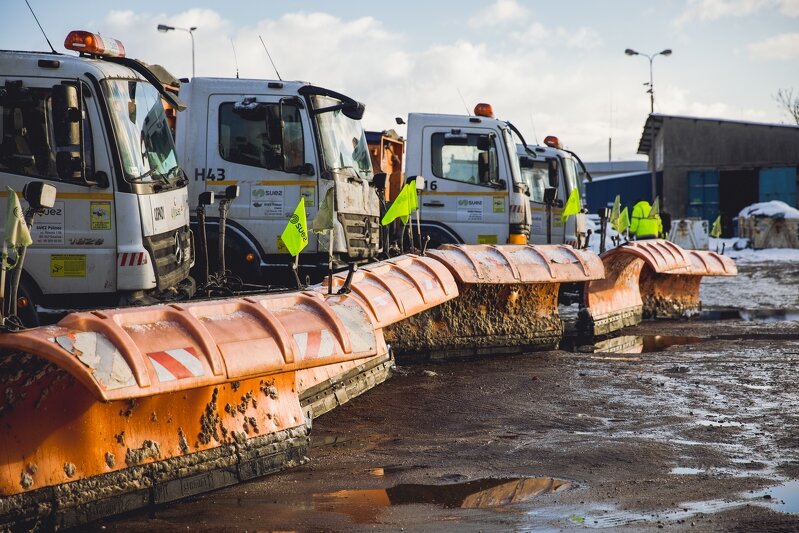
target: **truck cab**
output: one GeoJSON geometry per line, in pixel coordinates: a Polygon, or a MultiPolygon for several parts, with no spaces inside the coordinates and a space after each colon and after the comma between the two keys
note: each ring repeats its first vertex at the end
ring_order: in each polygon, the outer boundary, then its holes
{"type": "MultiPolygon", "coordinates": [[[[552,208],[552,242],[575,245],[577,241],[578,217],[569,217],[565,223],[560,219],[563,207],[573,189],[577,189],[580,195],[582,206],[583,189],[582,178],[586,173],[583,165],[575,153],[563,149],[559,139],[553,136],[547,136],[544,140],[545,144],[528,146],[517,144],[517,151],[523,180],[530,192],[531,220],[530,242],[537,244],[547,244],[546,221],[546,206],[544,202],[544,192],[547,187],[554,187],[558,191],[552,208]]],[[[586,231],[580,226],[581,233],[586,231]]]]}
{"type": "MultiPolygon", "coordinates": [[[[75,308],[164,299],[193,294],[193,283],[188,273],[194,259],[189,223],[186,179],[182,176],[162,104],[160,86],[151,82],[148,71],[137,68],[124,55],[124,46],[117,41],[86,32],[71,32],[64,47],[82,52],[78,55],[0,50],[0,181],[19,195],[26,184],[40,180],[57,187],[56,205],[37,216],[31,229],[33,244],[27,252],[20,291],[28,310],[34,307],[75,308]]],[[[6,201],[0,201],[0,225],[6,220],[6,201]]],[[[9,194],[3,186],[2,196],[9,194]]]]}
{"type": "Polygon", "coordinates": [[[489,108],[478,106],[475,116],[416,113],[409,114],[407,130],[406,171],[407,176],[420,175],[425,176],[425,187],[421,194],[419,205],[422,232],[430,236],[430,248],[449,243],[486,244],[502,244],[510,242],[527,242],[529,231],[529,201],[522,177],[511,125],[494,118],[489,108]]]}
{"type": "MultiPolygon", "coordinates": [[[[286,273],[291,258],[279,237],[303,197],[309,226],[318,229],[333,228],[322,234],[311,234],[308,245],[298,258],[301,272],[318,279],[325,271],[330,250],[342,264],[367,261],[376,256],[380,248],[379,200],[372,184],[373,172],[365,135],[360,121],[364,108],[362,104],[342,94],[303,82],[275,80],[215,78],[196,78],[180,84],[179,95],[188,105],[188,110],[177,117],[175,137],[183,165],[189,176],[189,200],[194,208],[202,191],[220,192],[229,185],[239,185],[240,197],[230,207],[226,241],[227,267],[244,280],[255,283],[270,282],[286,273]]],[[[209,240],[213,240],[218,219],[211,212],[207,220],[209,240]]]]}

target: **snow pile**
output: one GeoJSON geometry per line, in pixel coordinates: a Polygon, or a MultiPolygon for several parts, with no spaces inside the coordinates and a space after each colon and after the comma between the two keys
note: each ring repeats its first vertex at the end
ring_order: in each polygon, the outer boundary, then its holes
{"type": "Polygon", "coordinates": [[[799,219],[799,210],[790,206],[784,202],[777,200],[772,201],[756,203],[746,207],[739,212],[739,217],[747,218],[754,217],[766,217],[792,219],[799,219]]]}
{"type": "Polygon", "coordinates": [[[719,252],[723,249],[725,255],[733,259],[738,263],[776,263],[780,262],[795,263],[799,263],[799,249],[781,248],[777,248],[755,249],[748,247],[748,240],[736,238],[721,239],[709,238],[709,251],[719,252]]]}

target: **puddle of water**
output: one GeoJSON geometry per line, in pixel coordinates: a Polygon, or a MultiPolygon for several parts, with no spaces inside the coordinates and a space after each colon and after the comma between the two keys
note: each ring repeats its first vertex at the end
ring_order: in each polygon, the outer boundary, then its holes
{"type": "Polygon", "coordinates": [[[670,472],[671,474],[680,475],[696,475],[706,473],[706,470],[701,468],[681,467],[673,467],[670,472]]]}
{"type": "Polygon", "coordinates": [[[699,316],[699,320],[709,320],[713,321],[720,320],[737,320],[763,322],[799,321],[799,310],[771,309],[746,310],[738,309],[712,309],[702,311],[699,316]]]}
{"type": "Polygon", "coordinates": [[[782,512],[795,514],[799,513],[799,480],[794,480],[765,490],[763,496],[770,496],[770,498],[763,498],[762,502],[775,510],[782,512]]]}
{"type": "Polygon", "coordinates": [[[723,421],[701,420],[697,420],[695,423],[702,426],[711,427],[742,427],[744,423],[733,421],[723,421]]]}
{"type": "Polygon", "coordinates": [[[528,501],[544,494],[568,490],[576,486],[572,482],[550,478],[518,478],[516,479],[486,479],[454,484],[437,485],[401,484],[385,489],[344,490],[313,495],[313,503],[315,510],[322,512],[333,512],[347,515],[358,523],[377,523],[380,511],[387,507],[408,504],[430,504],[452,509],[457,508],[479,509],[500,507],[528,501]]]}
{"type": "MultiPolygon", "coordinates": [[[[391,466],[387,466],[376,468],[368,469],[367,472],[371,475],[375,477],[383,477],[404,471],[412,468],[408,466],[393,465],[391,466]]],[[[421,467],[417,466],[413,468],[423,468],[423,466],[421,467]]]]}
{"type": "Polygon", "coordinates": [[[633,354],[661,352],[670,347],[675,346],[695,344],[705,341],[702,337],[690,336],[655,335],[624,335],[603,340],[598,342],[591,347],[579,347],[578,351],[586,351],[596,353],[616,353],[633,354]]]}

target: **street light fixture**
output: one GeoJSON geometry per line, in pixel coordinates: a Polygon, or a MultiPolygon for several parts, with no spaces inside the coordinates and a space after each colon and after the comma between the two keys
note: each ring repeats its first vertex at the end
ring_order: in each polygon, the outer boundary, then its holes
{"type": "MultiPolygon", "coordinates": [[[[650,76],[648,93],[650,94],[650,115],[654,113],[654,98],[653,75],[653,69],[652,67],[654,58],[659,55],[668,56],[672,54],[672,49],[666,49],[654,54],[645,54],[627,47],[624,54],[631,56],[640,55],[646,57],[649,61],[649,70],[650,76]]],[[[650,153],[651,179],[652,199],[653,203],[657,197],[656,171],[655,150],[655,144],[654,123],[651,128],[650,141],[650,153]]]]}
{"type": "Polygon", "coordinates": [[[653,71],[652,66],[654,58],[659,55],[668,56],[672,54],[672,49],[665,49],[655,54],[646,54],[627,48],[624,53],[629,56],[641,55],[645,57],[649,60],[650,72],[650,77],[648,93],[650,94],[651,113],[654,113],[654,99],[653,76],[653,71]]]}
{"type": "Polygon", "coordinates": [[[159,24],[157,27],[158,32],[166,33],[169,31],[176,30],[185,31],[189,33],[191,38],[192,54],[192,78],[196,77],[195,76],[195,53],[193,32],[198,28],[196,27],[184,28],[167,25],[163,24],[159,24]]]}

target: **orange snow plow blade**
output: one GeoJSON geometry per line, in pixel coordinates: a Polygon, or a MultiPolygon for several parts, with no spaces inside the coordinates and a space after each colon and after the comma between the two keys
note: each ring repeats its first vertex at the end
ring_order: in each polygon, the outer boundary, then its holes
{"type": "MultiPolygon", "coordinates": [[[[454,279],[447,269],[438,261],[413,255],[405,255],[363,267],[354,274],[349,293],[336,295],[344,283],[346,273],[333,276],[333,295],[326,297],[329,302],[345,306],[358,306],[365,311],[377,329],[385,328],[412,315],[439,305],[457,296],[458,289],[454,279]]],[[[307,414],[317,417],[361,394],[388,379],[394,359],[390,353],[376,355],[364,361],[354,361],[317,367],[299,371],[297,375],[301,403],[307,414]]],[[[327,279],[319,285],[312,287],[314,291],[326,294],[328,290],[327,279]]]]}
{"type": "Polygon", "coordinates": [[[446,245],[427,254],[445,266],[457,282],[460,294],[458,298],[385,328],[386,340],[397,353],[418,354],[440,356],[489,354],[520,351],[524,349],[549,349],[557,346],[563,333],[563,324],[559,317],[557,305],[558,291],[561,283],[586,281],[601,278],[603,274],[602,263],[596,255],[560,245],[533,246],[529,245],[446,245]]]}
{"type": "Polygon", "coordinates": [[[582,332],[593,336],[604,335],[622,328],[640,323],[643,318],[688,316],[700,310],[699,289],[702,276],[729,276],[737,274],[737,268],[731,259],[712,252],[686,250],[667,240],[646,240],[631,242],[608,251],[601,256],[606,271],[606,278],[588,282],[584,292],[584,307],[581,311],[578,327],[582,332]]]}
{"type": "Polygon", "coordinates": [[[382,335],[362,309],[325,302],[320,295],[309,292],[71,314],[54,326],[0,335],[0,424],[4,428],[0,449],[0,529],[56,529],[74,526],[106,516],[193,495],[306,462],[309,424],[301,410],[295,372],[306,368],[356,361],[388,353],[382,335]]]}

